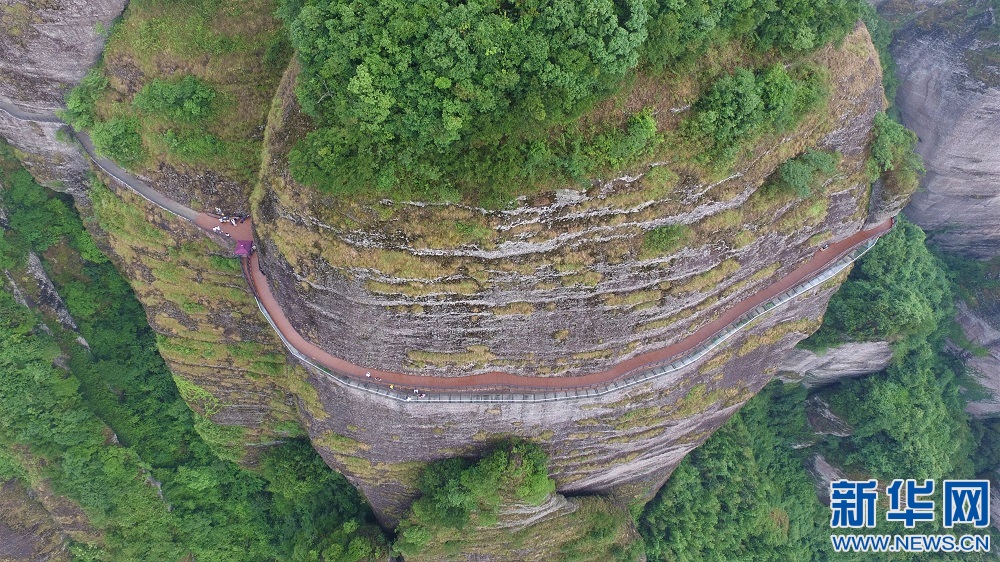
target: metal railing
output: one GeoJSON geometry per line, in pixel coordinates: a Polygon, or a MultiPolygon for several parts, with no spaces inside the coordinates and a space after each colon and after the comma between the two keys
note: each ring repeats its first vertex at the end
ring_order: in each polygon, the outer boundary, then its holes
{"type": "MultiPolygon", "coordinates": [[[[246,258],[240,259],[243,273],[259,309],[286,347],[295,357],[344,386],[402,401],[411,401],[417,403],[438,403],[445,402],[476,403],[547,402],[597,397],[656,379],[680,370],[699,360],[754,321],[836,275],[867,252],[880,237],[874,237],[837,259],[831,266],[742,315],[696,347],[673,358],[644,365],[607,382],[591,385],[558,389],[513,385],[482,387],[467,391],[435,391],[431,389],[420,398],[379,385],[356,379],[351,376],[319,364],[298,350],[287,340],[261,302],[246,258]]],[[[87,138],[78,138],[86,155],[103,172],[150,203],[182,219],[194,222],[191,218],[179,213],[144,193],[106,167],[91,150],[87,138]]],[[[0,109],[15,118],[54,123],[62,122],[57,116],[25,114],[24,118],[0,104],[0,109]]]]}
{"type": "Polygon", "coordinates": [[[259,308],[290,353],[319,372],[327,376],[342,386],[371,393],[395,400],[416,403],[537,403],[598,397],[657,379],[680,370],[698,361],[753,322],[837,275],[870,250],[881,237],[874,237],[846,253],[825,269],[742,315],[691,350],[667,360],[658,361],[637,368],[611,381],[592,385],[557,389],[512,385],[479,388],[466,391],[451,390],[437,391],[429,388],[421,397],[355,378],[351,375],[321,365],[294,347],[284,336],[257,296],[257,289],[249,269],[249,259],[241,259],[243,270],[259,308]]]}

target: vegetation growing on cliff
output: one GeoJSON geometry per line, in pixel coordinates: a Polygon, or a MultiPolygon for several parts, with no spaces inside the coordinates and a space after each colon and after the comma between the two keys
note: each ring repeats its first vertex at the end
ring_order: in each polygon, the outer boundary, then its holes
{"type": "Polygon", "coordinates": [[[402,522],[397,530],[399,537],[393,548],[403,555],[416,554],[432,540],[436,532],[443,528],[450,528],[462,531],[471,523],[487,527],[496,523],[500,505],[510,502],[539,506],[554,490],[554,484],[547,474],[547,456],[535,445],[524,442],[513,442],[499,447],[476,463],[462,458],[450,458],[431,465],[422,474],[418,484],[422,497],[412,504],[410,516],[402,522]]]}
{"type": "MultiPolygon", "coordinates": [[[[454,6],[435,0],[408,5],[387,0],[365,4],[343,0],[333,3],[287,0],[281,9],[303,66],[298,92],[299,102],[317,126],[289,155],[294,177],[315,187],[340,194],[378,191],[405,197],[419,196],[452,199],[471,194],[501,202],[515,194],[506,184],[522,185],[557,178],[564,183],[635,164],[651,150],[659,123],[634,119],[643,112],[635,110],[624,125],[606,116],[578,121],[598,101],[617,90],[641,58],[644,72],[663,73],[680,71],[709,48],[737,41],[756,53],[792,57],[843,37],[855,23],[860,9],[856,0],[735,4],[721,0],[634,2],[630,0],[540,1],[512,4],[476,2],[454,6]]],[[[778,65],[762,72],[761,82],[742,101],[752,122],[735,124],[748,130],[767,122],[785,128],[814,88],[799,88],[778,65]]],[[[722,132],[731,116],[702,110],[699,125],[709,138],[721,137],[703,148],[731,155],[747,140],[722,132]]]]}
{"type": "Polygon", "coordinates": [[[203,560],[337,559],[349,561],[384,557],[387,547],[358,493],[342,477],[330,471],[305,441],[293,440],[263,452],[256,472],[219,459],[195,431],[196,419],[181,398],[157,349],[143,310],[126,283],[90,239],[68,200],[48,193],[11,162],[9,150],[4,146],[0,198],[10,217],[10,228],[0,236],[0,265],[18,278],[28,252],[37,253],[79,328],[72,332],[18,304],[8,292],[0,292],[0,435],[0,482],[12,478],[28,479],[29,487],[47,479],[57,492],[76,500],[104,539],[71,545],[74,555],[83,560],[174,560],[191,557],[203,560]]]}
{"type": "Polygon", "coordinates": [[[952,292],[946,275],[939,262],[924,245],[925,234],[916,226],[900,216],[897,226],[878,243],[855,267],[849,279],[831,300],[821,328],[803,344],[808,347],[819,348],[843,341],[899,340],[907,337],[928,338],[947,319],[953,315],[952,292]]]}
{"type": "Polygon", "coordinates": [[[641,548],[626,526],[626,512],[609,504],[600,498],[577,499],[529,526],[520,525],[518,514],[554,499],[554,483],[548,476],[547,455],[536,445],[521,441],[499,444],[493,451],[477,461],[460,458],[445,459],[427,467],[420,477],[419,486],[422,496],[412,505],[409,515],[399,525],[394,550],[411,560],[429,560],[462,559],[467,556],[502,551],[506,557],[518,556],[524,560],[561,560],[569,562],[637,561],[641,548]],[[506,516],[503,510],[514,510],[506,516]]]}
{"type": "MultiPolygon", "coordinates": [[[[815,68],[806,67],[797,71],[798,76],[794,78],[780,65],[774,65],[758,73],[742,68],[736,70],[733,74],[720,77],[694,104],[692,116],[683,122],[683,132],[694,142],[703,161],[718,160],[723,165],[729,164],[747,142],[760,136],[764,130],[785,131],[824,96],[822,79],[815,68]]],[[[718,161],[715,165],[721,167],[718,161]]]]}
{"type": "MultiPolygon", "coordinates": [[[[962,365],[944,351],[944,340],[954,309],[951,302],[953,291],[940,261],[926,249],[923,231],[904,219],[862,259],[832,301],[823,325],[811,343],[829,345],[847,340],[888,339],[896,341],[894,362],[884,371],[815,391],[849,424],[852,434],[846,437],[812,434],[805,421],[806,389],[773,382],[696,451],[687,456],[639,519],[650,560],[678,560],[697,553],[692,559],[726,559],[736,554],[757,560],[863,560],[865,555],[833,554],[829,541],[830,512],[819,503],[813,482],[806,469],[818,454],[854,477],[933,479],[987,477],[1000,466],[1000,446],[996,423],[970,420],[964,411],[960,385],[962,365]]],[[[986,559],[986,555],[939,555],[940,560],[986,559]]],[[[889,522],[878,522],[883,532],[912,533],[889,522]]]]}
{"type": "Polygon", "coordinates": [[[231,0],[193,1],[138,0],[130,2],[122,20],[111,28],[103,61],[68,96],[65,117],[77,130],[90,130],[97,149],[132,170],[159,171],[162,163],[181,169],[209,169],[231,181],[252,183],[259,166],[263,125],[274,89],[292,52],[283,29],[273,15],[275,0],[235,1],[231,0]]]}
{"type": "Polygon", "coordinates": [[[807,560],[829,540],[820,534],[826,528],[822,507],[816,499],[814,487],[792,447],[801,441],[805,433],[805,418],[802,412],[791,407],[800,396],[784,397],[781,386],[770,386],[748,403],[706,442],[686,457],[654,499],[647,504],[639,520],[639,526],[645,541],[648,559],[652,561],[697,560],[807,560]]]}

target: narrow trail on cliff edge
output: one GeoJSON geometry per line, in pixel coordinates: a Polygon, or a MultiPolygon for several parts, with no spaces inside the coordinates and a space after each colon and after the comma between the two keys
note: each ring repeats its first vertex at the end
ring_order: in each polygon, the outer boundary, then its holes
{"type": "MultiPolygon", "coordinates": [[[[364,384],[351,386],[395,398],[412,399],[404,391],[411,389],[439,393],[450,392],[551,393],[555,391],[590,388],[611,383],[645,368],[650,368],[684,356],[718,335],[747,314],[816,275],[845,257],[850,252],[888,232],[895,222],[891,217],[881,224],[816,251],[811,259],[768,287],[742,300],[713,321],[683,339],[668,346],[632,357],[605,371],[566,377],[534,377],[502,372],[495,372],[444,378],[407,374],[362,367],[332,355],[306,339],[295,329],[271,291],[267,278],[261,270],[256,251],[248,258],[241,258],[244,276],[264,315],[293,354],[324,370],[330,369],[340,376],[364,384]],[[400,390],[404,392],[385,393],[385,389],[400,390]]],[[[102,171],[155,205],[197,225],[210,234],[218,228],[232,240],[253,240],[252,220],[248,219],[242,223],[221,222],[215,216],[198,212],[167,197],[107,159],[99,156],[86,132],[74,133],[86,154],[102,171]]],[[[0,110],[19,120],[50,123],[61,123],[57,116],[26,113],[7,103],[0,101],[0,110]]]]}

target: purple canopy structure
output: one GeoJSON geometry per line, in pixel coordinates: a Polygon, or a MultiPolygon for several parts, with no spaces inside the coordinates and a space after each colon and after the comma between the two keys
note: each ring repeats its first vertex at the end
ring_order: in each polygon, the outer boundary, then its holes
{"type": "Polygon", "coordinates": [[[249,240],[240,240],[236,242],[235,250],[234,252],[236,256],[244,256],[242,257],[250,256],[252,248],[253,242],[249,240]]]}

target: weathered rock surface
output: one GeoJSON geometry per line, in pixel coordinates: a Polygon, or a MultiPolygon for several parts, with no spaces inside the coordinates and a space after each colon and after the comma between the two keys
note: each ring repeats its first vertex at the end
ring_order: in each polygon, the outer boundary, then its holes
{"type": "Polygon", "coordinates": [[[0,483],[0,560],[14,562],[64,561],[71,559],[66,547],[70,538],[61,531],[53,517],[42,504],[32,497],[34,491],[27,488],[17,478],[0,483]]]}
{"type": "Polygon", "coordinates": [[[817,327],[827,301],[842,279],[835,279],[768,316],[710,357],[664,377],[604,397],[544,403],[465,404],[402,402],[346,388],[324,375],[313,373],[308,382],[318,390],[323,411],[308,410],[307,423],[315,447],[329,464],[345,474],[364,493],[384,524],[392,527],[415,496],[415,480],[425,462],[453,456],[482,454],[493,442],[513,434],[537,441],[550,456],[550,470],[561,494],[608,493],[624,501],[640,498],[658,489],[673,468],[767,382],[775,372],[772,361],[817,327]]]}
{"type": "Polygon", "coordinates": [[[110,29],[111,22],[123,11],[127,0],[53,0],[47,1],[25,0],[2,0],[0,4],[0,135],[21,152],[26,165],[39,182],[50,187],[79,195],[82,191],[88,167],[82,153],[71,143],[57,137],[61,124],[19,119],[3,108],[51,117],[63,105],[66,92],[81,80],[100,55],[105,38],[100,31],[110,29]]]}
{"type": "Polygon", "coordinates": [[[804,349],[794,349],[783,358],[779,366],[779,376],[790,382],[800,382],[809,388],[833,383],[846,378],[859,376],[879,371],[887,367],[892,357],[892,350],[889,342],[864,342],[862,343],[849,343],[828,349],[818,353],[804,349]]]}
{"type": "Polygon", "coordinates": [[[50,188],[77,196],[83,193],[88,170],[88,164],[82,152],[75,143],[69,140],[66,126],[56,123],[17,118],[6,111],[0,105],[0,135],[10,144],[17,149],[20,159],[38,182],[50,188]]]}
{"type": "Polygon", "coordinates": [[[933,242],[943,248],[977,258],[987,258],[1000,255],[1000,153],[996,146],[997,132],[1000,128],[1000,39],[997,33],[996,13],[990,2],[978,0],[959,5],[955,2],[930,2],[911,0],[894,0],[883,3],[880,9],[888,14],[904,17],[907,22],[895,37],[892,52],[898,64],[900,84],[897,99],[903,122],[921,138],[916,150],[924,157],[927,173],[922,190],[915,195],[905,211],[908,217],[930,233],[933,242]]]}
{"type": "Polygon", "coordinates": [[[843,471],[829,463],[823,455],[816,454],[813,458],[812,466],[807,468],[815,483],[817,496],[824,505],[830,505],[830,483],[837,480],[847,478],[847,476],[843,471]]]}
{"type": "Polygon", "coordinates": [[[40,113],[50,113],[62,107],[65,93],[80,80],[101,54],[105,38],[103,34],[110,30],[111,23],[125,8],[127,0],[4,0],[0,5],[0,101],[14,102],[23,109],[40,113]]]}
{"type": "MultiPolygon", "coordinates": [[[[329,200],[290,181],[282,158],[302,121],[290,94],[287,75],[268,130],[271,176],[257,195],[255,222],[262,248],[261,261],[276,295],[301,333],[357,364],[445,377],[497,369],[541,376],[597,371],[635,354],[673,342],[802,263],[826,239],[836,240],[858,231],[867,219],[868,205],[863,163],[872,117],[882,106],[879,68],[863,28],[841,49],[820,54],[835,74],[829,119],[758,148],[758,157],[741,165],[737,174],[712,186],[689,180],[666,190],[643,175],[605,182],[586,192],[544,193],[513,210],[495,212],[455,205],[363,205],[329,200]],[[844,153],[841,173],[827,186],[820,213],[809,216],[794,201],[762,212],[754,195],[763,180],[783,160],[815,144],[844,153]],[[650,256],[637,247],[643,232],[657,225],[690,224],[699,242],[672,255],[650,256]],[[456,222],[488,227],[480,239],[453,237],[456,222]],[[745,244],[733,242],[740,231],[751,235],[745,244]]],[[[439,403],[401,402],[344,387],[319,372],[308,380],[319,392],[320,409],[306,408],[309,433],[320,454],[362,490],[385,525],[392,527],[415,496],[414,480],[425,462],[487,450],[491,442],[513,434],[539,442],[550,456],[552,475],[561,494],[600,493],[629,502],[656,490],[682,458],[715,430],[776,373],[774,361],[815,328],[842,275],[742,332],[708,358],[659,379],[597,398],[545,403],[439,403]]]]}
{"type": "Polygon", "coordinates": [[[98,222],[104,230],[93,228],[92,235],[114,255],[120,271],[130,282],[145,308],[150,326],[159,334],[158,349],[170,368],[182,397],[196,412],[206,417],[194,427],[227,458],[254,462],[256,446],[301,433],[294,399],[309,403],[316,393],[302,382],[305,376],[301,368],[288,363],[284,348],[259,311],[248,290],[237,260],[231,256],[231,249],[208,238],[201,229],[154,206],[111,181],[114,189],[94,187],[89,193],[97,221],[84,221],[91,227],[98,222]]]}
{"type": "MultiPolygon", "coordinates": [[[[603,370],[628,358],[664,345],[710,321],[719,312],[795,269],[827,239],[839,240],[857,231],[866,220],[868,187],[862,168],[873,114],[882,108],[879,68],[863,28],[847,41],[863,49],[826,49],[817,58],[838,72],[828,110],[818,126],[805,127],[782,138],[768,138],[729,178],[706,184],[692,177],[673,178],[657,169],[601,182],[583,194],[542,193],[513,210],[495,211],[460,205],[357,203],[334,200],[291,182],[283,159],[302,120],[292,96],[293,74],[285,79],[269,132],[271,154],[254,224],[261,242],[261,266],[272,281],[274,293],[299,332],[358,365],[443,377],[497,370],[540,376],[555,376],[603,370]],[[842,152],[841,173],[827,185],[824,200],[765,201],[756,190],[782,161],[811,145],[842,152]],[[643,234],[654,227],[681,223],[691,229],[694,242],[677,252],[655,255],[642,250],[643,234]]],[[[664,105],[678,93],[665,92],[664,105]]]]}
{"type": "Polygon", "coordinates": [[[1000,330],[996,325],[999,319],[988,319],[970,308],[965,304],[959,301],[956,319],[968,339],[981,349],[981,353],[962,353],[967,369],[982,387],[991,395],[968,403],[966,410],[971,416],[984,418],[1000,416],[1000,330]]]}

